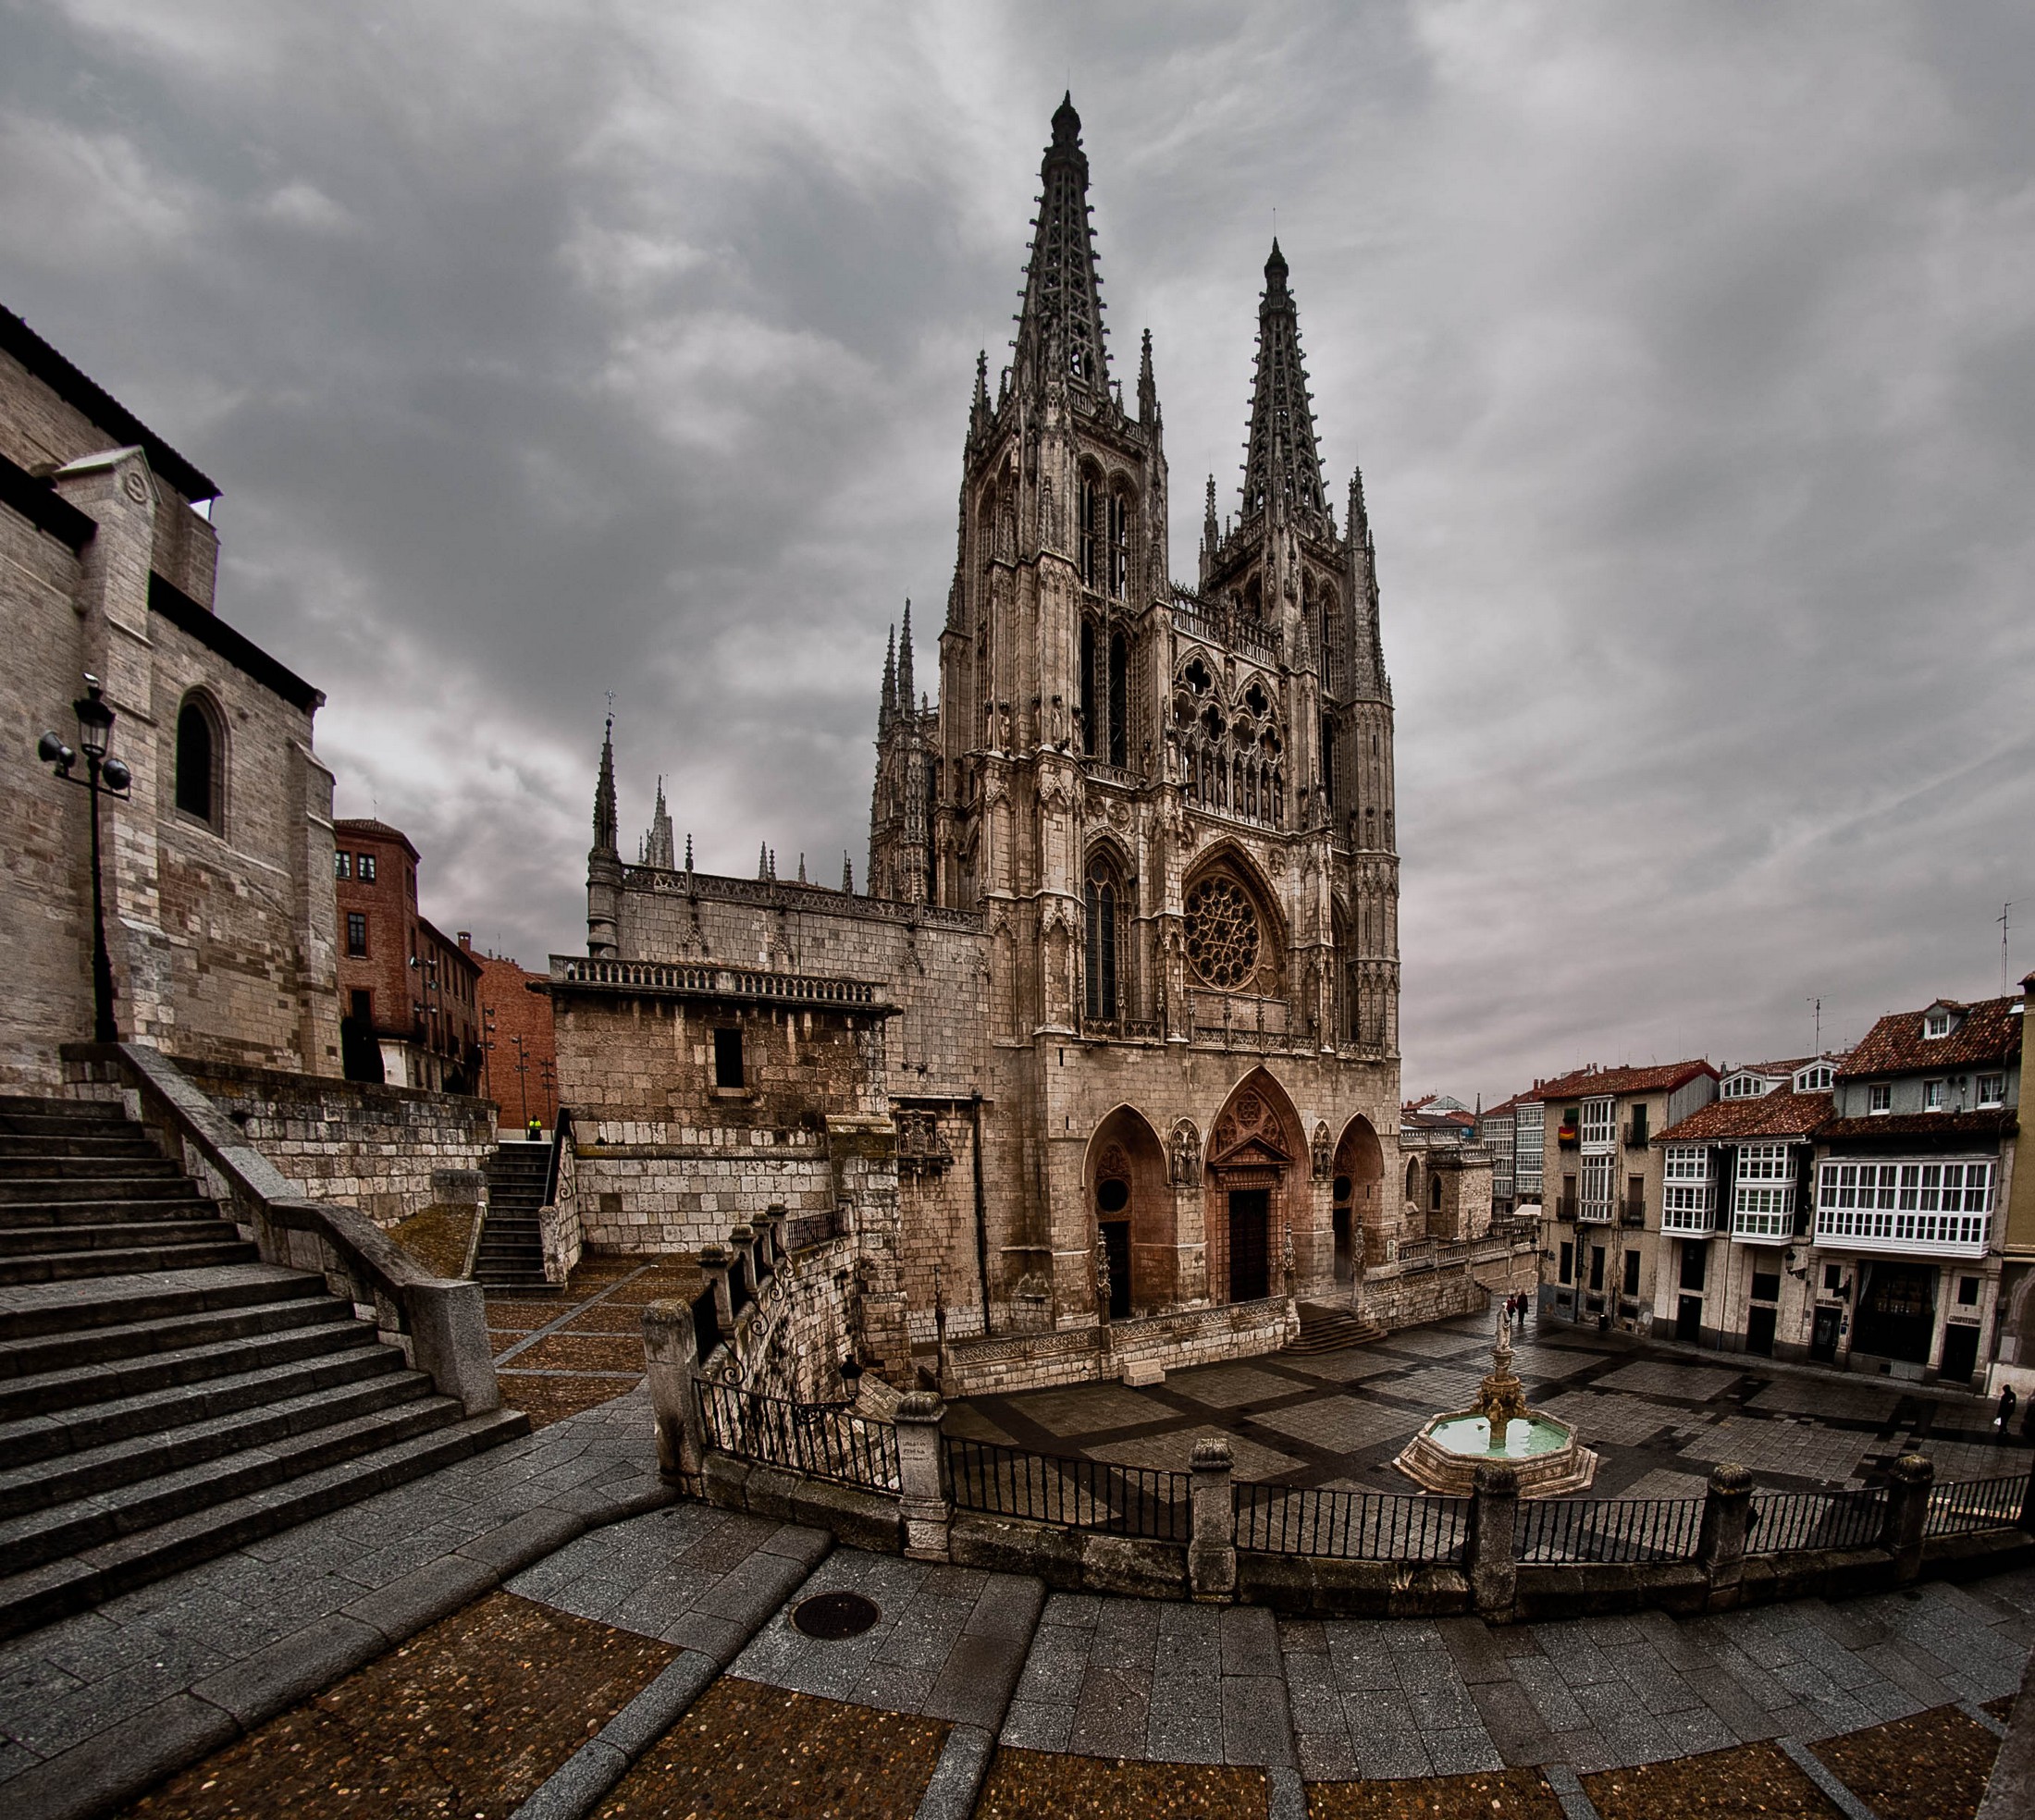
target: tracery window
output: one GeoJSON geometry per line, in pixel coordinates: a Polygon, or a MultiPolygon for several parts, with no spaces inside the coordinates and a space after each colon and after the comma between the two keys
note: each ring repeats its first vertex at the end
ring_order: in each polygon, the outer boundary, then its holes
{"type": "Polygon", "coordinates": [[[1113,493],[1108,501],[1109,594],[1114,599],[1122,600],[1127,597],[1128,574],[1128,511],[1127,498],[1120,493],[1113,493]]]}
{"type": "Polygon", "coordinates": [[[1106,859],[1099,856],[1091,863],[1085,884],[1086,934],[1085,966],[1085,1011],[1091,1020],[1115,1020],[1122,1015],[1119,992],[1122,950],[1121,887],[1116,871],[1106,859]]]}
{"type": "Polygon", "coordinates": [[[1079,518],[1079,564],[1081,582],[1086,588],[1099,591],[1101,572],[1101,550],[1103,503],[1098,486],[1092,477],[1084,473],[1079,480],[1078,503],[1079,518]]]}
{"type": "Polygon", "coordinates": [[[1236,880],[1220,875],[1201,880],[1189,893],[1185,907],[1186,954],[1197,976],[1207,985],[1224,990],[1239,990],[1249,985],[1256,974],[1264,943],[1257,913],[1247,893],[1236,880]]]}

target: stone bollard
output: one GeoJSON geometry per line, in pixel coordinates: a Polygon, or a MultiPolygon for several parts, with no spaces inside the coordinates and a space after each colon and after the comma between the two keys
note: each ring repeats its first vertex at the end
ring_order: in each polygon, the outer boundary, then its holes
{"type": "Polygon", "coordinates": [[[748,1224],[740,1224],[731,1230],[728,1249],[730,1258],[731,1285],[732,1291],[735,1273],[740,1273],[740,1280],[746,1291],[746,1305],[754,1303],[759,1287],[754,1247],[756,1234],[748,1224]]]}
{"type": "Polygon", "coordinates": [[[766,1254],[771,1261],[774,1272],[782,1272],[788,1259],[783,1241],[784,1227],[788,1218],[787,1209],[783,1203],[772,1203],[759,1218],[757,1224],[767,1247],[766,1254]]]}
{"type": "Polygon", "coordinates": [[[1233,1456],[1229,1439],[1217,1435],[1197,1441],[1191,1455],[1190,1539],[1187,1555],[1190,1594],[1199,1601],[1233,1600],[1237,1585],[1236,1516],[1233,1488],[1233,1456]]]}
{"type": "Polygon", "coordinates": [[[903,1396],[893,1412],[899,1466],[900,1504],[905,1531],[905,1554],[913,1559],[946,1561],[949,1557],[949,1536],[953,1507],[950,1479],[942,1430],[946,1406],[936,1392],[914,1391],[903,1396]]]}
{"type": "Polygon", "coordinates": [[[729,1277],[730,1262],[726,1248],[717,1244],[709,1244],[701,1248],[698,1260],[700,1269],[714,1295],[716,1316],[722,1338],[725,1342],[732,1341],[734,1331],[734,1314],[729,1277]]]}
{"type": "Polygon", "coordinates": [[[1486,1614],[1507,1612],[1515,1602],[1517,1568],[1514,1540],[1519,1496],[1517,1470],[1508,1464],[1492,1463],[1477,1466],[1474,1477],[1464,1556],[1477,1612],[1486,1614]]]}
{"type": "Polygon", "coordinates": [[[1696,1557],[1704,1571],[1713,1600],[1718,1592],[1734,1591],[1741,1581],[1748,1532],[1753,1476],[1745,1467],[1733,1463],[1719,1463],[1712,1468],[1708,1482],[1696,1557]]]}
{"type": "Polygon", "coordinates": [[[1896,1579],[1904,1582],[1916,1579],[1920,1572],[1924,1530],[1934,1476],[1932,1462],[1924,1455],[1910,1453],[1900,1456],[1891,1467],[1880,1546],[1893,1557],[1896,1579]]]}
{"type": "Polygon", "coordinates": [[[701,1494],[706,1436],[697,1390],[695,1327],[689,1305],[678,1299],[661,1299],[646,1306],[642,1319],[644,1343],[654,1417],[660,1474],[692,1496],[701,1494]]]}

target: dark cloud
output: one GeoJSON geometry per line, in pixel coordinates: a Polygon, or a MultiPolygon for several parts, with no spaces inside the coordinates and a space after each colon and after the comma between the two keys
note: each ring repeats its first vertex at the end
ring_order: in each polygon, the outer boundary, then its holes
{"type": "Polygon", "coordinates": [[[350,813],[377,808],[419,841],[432,914],[534,960],[581,940],[583,859],[604,692],[616,692],[625,826],[642,826],[659,773],[705,865],[746,870],[761,839],[832,879],[846,845],[862,869],[874,696],[886,623],[914,596],[930,683],[974,350],[1007,343],[1040,149],[1063,81],[1083,109],[1116,366],[1152,326],[1173,467],[1173,567],[1190,570],[1204,472],[1233,511],[1260,269],[1278,210],[1334,486],[1361,454],[1377,534],[1399,713],[1407,1085],[1498,1095],[1576,1061],[1797,1050],[1820,995],[1826,1035],[1855,1038],[1881,1009],[1997,988],[1997,906],[2029,879],[2030,484],[2035,460],[2035,19],[2012,6],[1484,5],[716,9],[364,6],[20,0],[0,14],[0,278],[6,300],[222,481],[222,610],[329,692],[318,735],[350,813]]]}

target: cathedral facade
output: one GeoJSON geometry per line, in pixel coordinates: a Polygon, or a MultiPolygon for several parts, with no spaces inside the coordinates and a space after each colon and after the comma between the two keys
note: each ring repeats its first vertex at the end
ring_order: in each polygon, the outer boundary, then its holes
{"type": "Polygon", "coordinates": [[[771,1205],[797,1213],[843,1198],[835,1137],[866,1161],[872,1127],[895,1131],[895,1180],[857,1216],[873,1239],[865,1288],[902,1333],[1022,1336],[1205,1310],[1357,1298],[1363,1280],[1393,1275],[1411,1212],[1399,1187],[1399,978],[1392,696],[1380,646],[1377,582],[1361,477],[1352,473],[1339,519],[1321,467],[1289,267],[1276,241],[1265,267],[1241,502],[1226,524],[1207,482],[1193,584],[1171,575],[1167,454],[1149,333],[1129,404],[1110,368],[1078,116],[1067,102],[1055,114],[1013,357],[992,388],[986,357],[977,370],[960,478],[956,559],[938,641],[938,701],[919,690],[909,609],[882,676],[866,892],[778,879],[767,851],[753,881],[699,874],[655,825],[634,867],[620,858],[610,761],[605,753],[588,879],[588,955],[555,959],[562,1098],[579,1112],[582,1215],[589,1243],[689,1249],[771,1205]],[[746,1052],[777,1071],[747,1079],[728,1059],[746,1052]]]}

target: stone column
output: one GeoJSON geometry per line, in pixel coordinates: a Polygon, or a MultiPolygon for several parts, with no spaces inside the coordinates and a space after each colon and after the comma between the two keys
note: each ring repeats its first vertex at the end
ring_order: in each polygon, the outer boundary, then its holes
{"type": "Polygon", "coordinates": [[[1717,1595],[1734,1593],[1741,1580],[1747,1537],[1753,1476],[1747,1469],[1733,1463],[1715,1464],[1708,1478],[1696,1557],[1705,1571],[1712,1603],[1733,1603],[1717,1595]]]}
{"type": "Polygon", "coordinates": [[[661,1299],[646,1306],[642,1319],[644,1343],[654,1416],[660,1474],[696,1496],[701,1491],[706,1436],[696,1381],[697,1347],[691,1308],[679,1299],[661,1299]]]}
{"type": "Polygon", "coordinates": [[[912,1391],[900,1397],[894,1417],[899,1465],[900,1503],[905,1532],[905,1552],[910,1558],[943,1561],[949,1559],[949,1533],[953,1509],[951,1485],[942,1432],[945,1405],[937,1393],[912,1391]]]}
{"type": "Polygon", "coordinates": [[[1216,1436],[1197,1441],[1191,1456],[1190,1538],[1187,1557],[1191,1595],[1201,1601],[1233,1600],[1237,1584],[1236,1537],[1232,1449],[1227,1437],[1216,1436]]]}
{"type": "Polygon", "coordinates": [[[1515,1523],[1519,1496],[1517,1470],[1509,1465],[1491,1463],[1478,1466],[1474,1477],[1465,1551],[1465,1568],[1471,1580],[1476,1610],[1486,1614],[1509,1610],[1516,1597],[1515,1523]]]}
{"type": "Polygon", "coordinates": [[[1911,1453],[1897,1457],[1890,1470],[1886,1504],[1880,1544],[1894,1559],[1896,1578],[1903,1582],[1916,1579],[1920,1571],[1924,1529],[1933,1481],[1933,1464],[1926,1456],[1911,1453]]]}
{"type": "Polygon", "coordinates": [[[726,1248],[719,1245],[710,1244],[701,1248],[699,1255],[699,1266],[714,1296],[716,1313],[723,1341],[733,1341],[734,1320],[729,1275],[730,1264],[726,1248]]]}

